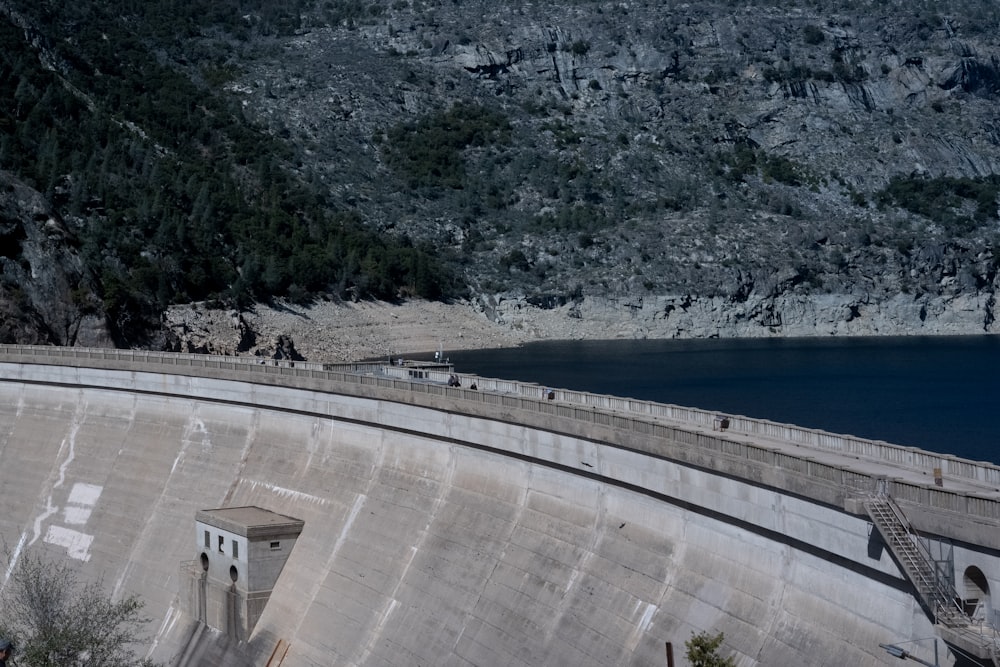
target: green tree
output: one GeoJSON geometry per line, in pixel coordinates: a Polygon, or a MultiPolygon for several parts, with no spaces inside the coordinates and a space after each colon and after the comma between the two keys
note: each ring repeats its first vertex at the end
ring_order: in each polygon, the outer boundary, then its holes
{"type": "Polygon", "coordinates": [[[804,27],[803,32],[803,36],[805,43],[812,45],[817,45],[823,42],[825,38],[825,36],[821,28],[815,25],[809,24],[804,27]]]}
{"type": "Polygon", "coordinates": [[[735,660],[731,657],[721,657],[718,652],[724,638],[724,634],[711,635],[706,632],[694,634],[685,643],[687,659],[693,667],[735,667],[735,660]]]}
{"type": "Polygon", "coordinates": [[[446,112],[429,115],[416,122],[399,124],[387,130],[384,148],[389,165],[405,178],[412,189],[428,186],[440,188],[461,189],[467,185],[463,155],[465,149],[474,147],[503,146],[508,143],[511,128],[505,114],[476,105],[458,103],[446,112]]]}
{"type": "Polygon", "coordinates": [[[83,583],[69,564],[48,561],[29,553],[21,556],[15,563],[3,596],[0,618],[0,632],[15,643],[17,664],[23,667],[156,667],[156,663],[135,655],[142,642],[142,628],[150,620],[141,616],[142,601],[131,594],[115,602],[108,597],[100,583],[83,583]]]}

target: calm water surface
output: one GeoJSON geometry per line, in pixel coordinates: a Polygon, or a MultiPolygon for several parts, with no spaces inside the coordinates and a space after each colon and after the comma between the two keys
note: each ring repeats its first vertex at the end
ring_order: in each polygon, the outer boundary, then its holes
{"type": "Polygon", "coordinates": [[[445,352],[459,371],[493,377],[535,382],[542,385],[645,399],[796,424],[1000,463],[997,421],[1000,416],[1000,337],[965,337],[655,341],[585,341],[537,343],[514,349],[445,352]]]}

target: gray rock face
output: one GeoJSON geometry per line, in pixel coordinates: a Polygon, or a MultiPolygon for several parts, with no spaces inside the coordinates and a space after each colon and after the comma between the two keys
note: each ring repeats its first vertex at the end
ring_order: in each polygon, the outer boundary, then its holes
{"type": "Polygon", "coordinates": [[[618,297],[586,297],[577,302],[545,310],[532,305],[523,297],[483,297],[479,302],[481,311],[495,322],[517,329],[526,329],[543,338],[594,339],[736,338],[830,336],[924,335],[968,335],[1000,332],[996,323],[997,305],[991,294],[937,296],[901,294],[876,301],[865,295],[830,294],[806,295],[779,293],[771,296],[754,295],[739,303],[723,296],[708,297],[671,295],[618,297]]]}
{"type": "Polygon", "coordinates": [[[845,3],[818,13],[814,7],[691,3],[548,4],[467,2],[429,7],[396,3],[371,21],[306,26],[280,55],[253,60],[240,90],[249,113],[278,131],[300,137],[325,180],[386,233],[404,233],[462,255],[464,277],[484,303],[498,293],[511,303],[586,299],[572,310],[578,322],[594,315],[628,329],[638,316],[640,335],[764,335],[981,332],[991,328],[997,268],[997,220],[958,228],[942,218],[914,213],[879,195],[893,177],[982,178],[1000,174],[1000,133],[996,113],[1000,43],[976,10],[957,6],[931,17],[900,1],[876,6],[845,3]],[[467,151],[463,156],[469,176],[461,190],[389,193],[371,181],[397,182],[384,160],[385,148],[368,141],[396,123],[430,117],[458,101],[502,110],[512,123],[512,144],[501,151],[467,151]],[[351,114],[329,111],[323,101],[350,95],[351,114]],[[325,146],[363,145],[356,158],[325,146]],[[661,305],[617,308],[606,305],[638,300],[661,305]]]}
{"type": "Polygon", "coordinates": [[[99,302],[83,271],[82,262],[75,249],[73,235],[42,194],[0,170],[0,340],[6,343],[73,345],[106,347],[112,344],[105,321],[99,313],[99,302]]]}
{"type": "MultiPolygon", "coordinates": [[[[1000,48],[999,11],[978,3],[955,3],[931,13],[901,0],[878,3],[842,2],[819,9],[812,3],[761,4],[650,2],[501,3],[465,0],[460,3],[378,2],[363,16],[335,11],[342,3],[302,3],[301,26],[294,35],[260,35],[250,48],[222,46],[206,34],[192,38],[191,54],[220,49],[236,79],[219,84],[219,91],[236,99],[248,119],[290,142],[294,158],[285,166],[324,188],[329,200],[381,232],[434,246],[455,267],[471,298],[496,322],[543,322],[571,336],[588,322],[615,336],[843,335],[994,332],[1000,240],[997,189],[971,197],[933,193],[942,182],[996,183],[1000,172],[1000,48]],[[391,129],[437,119],[459,102],[498,114],[510,125],[505,141],[469,145],[451,157],[461,162],[461,178],[448,185],[413,184],[392,160],[391,129]],[[897,178],[914,179],[907,195],[894,198],[884,189],[897,178]]],[[[4,291],[8,339],[104,342],[107,328],[89,311],[92,297],[71,243],[43,230],[60,228],[58,217],[36,193],[6,198],[5,253],[3,276],[14,289],[4,291]]],[[[204,341],[165,322],[164,345],[202,350],[204,341]]],[[[430,160],[442,139],[428,132],[430,160]]]]}

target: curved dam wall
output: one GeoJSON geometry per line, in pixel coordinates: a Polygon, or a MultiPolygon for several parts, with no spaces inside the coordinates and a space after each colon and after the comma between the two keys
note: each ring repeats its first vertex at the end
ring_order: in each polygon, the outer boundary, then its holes
{"type": "Polygon", "coordinates": [[[934,628],[865,518],[843,510],[844,491],[838,484],[806,494],[779,488],[748,468],[747,478],[725,471],[691,447],[689,461],[651,453],[612,430],[583,429],[555,416],[527,426],[516,409],[396,390],[370,379],[349,385],[319,379],[250,377],[237,368],[163,368],[124,361],[0,363],[0,533],[15,559],[29,548],[78,561],[86,576],[102,579],[110,591],[139,593],[155,623],[151,658],[178,665],[665,665],[664,642],[672,642],[680,665],[684,641],[699,630],[725,633],[725,649],[742,665],[894,664],[878,645],[933,637],[934,628]],[[255,506],[305,521],[304,527],[247,643],[199,624],[186,594],[185,568],[203,552],[193,521],[198,509],[255,506]]]}

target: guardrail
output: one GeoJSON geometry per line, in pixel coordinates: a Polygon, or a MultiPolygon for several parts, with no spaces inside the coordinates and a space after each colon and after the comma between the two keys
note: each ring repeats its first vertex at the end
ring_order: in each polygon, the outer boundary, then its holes
{"type": "MultiPolygon", "coordinates": [[[[663,438],[759,465],[787,471],[853,491],[871,488],[876,477],[844,466],[830,465],[810,459],[807,450],[795,455],[731,439],[730,435],[746,434],[798,444],[818,450],[836,452],[859,459],[918,469],[940,468],[953,478],[1000,485],[1000,467],[906,447],[732,415],[725,433],[708,433],[683,429],[692,426],[705,431],[715,428],[719,413],[672,405],[561,389],[546,389],[536,384],[451,373],[442,370],[422,369],[416,378],[406,366],[390,366],[381,361],[334,364],[134,350],[0,345],[0,359],[24,363],[57,363],[61,365],[79,365],[87,360],[133,364],[212,369],[376,387],[419,394],[447,397],[497,407],[531,412],[631,432],[653,438],[663,438]],[[453,375],[459,379],[460,387],[447,385],[453,375]]],[[[890,479],[889,493],[898,500],[994,521],[1000,521],[1000,501],[994,498],[890,479]]]]}
{"type": "MultiPolygon", "coordinates": [[[[724,417],[728,422],[725,432],[789,443],[879,463],[885,463],[926,473],[939,470],[943,476],[990,486],[1000,492],[1000,466],[985,462],[976,462],[951,455],[931,452],[922,449],[764,420],[668,404],[562,389],[548,389],[536,384],[458,374],[464,388],[475,382],[479,390],[545,400],[551,392],[553,402],[583,406],[594,409],[639,415],[716,430],[724,417]]],[[[428,373],[427,379],[447,383],[448,373],[428,373]]]]}

